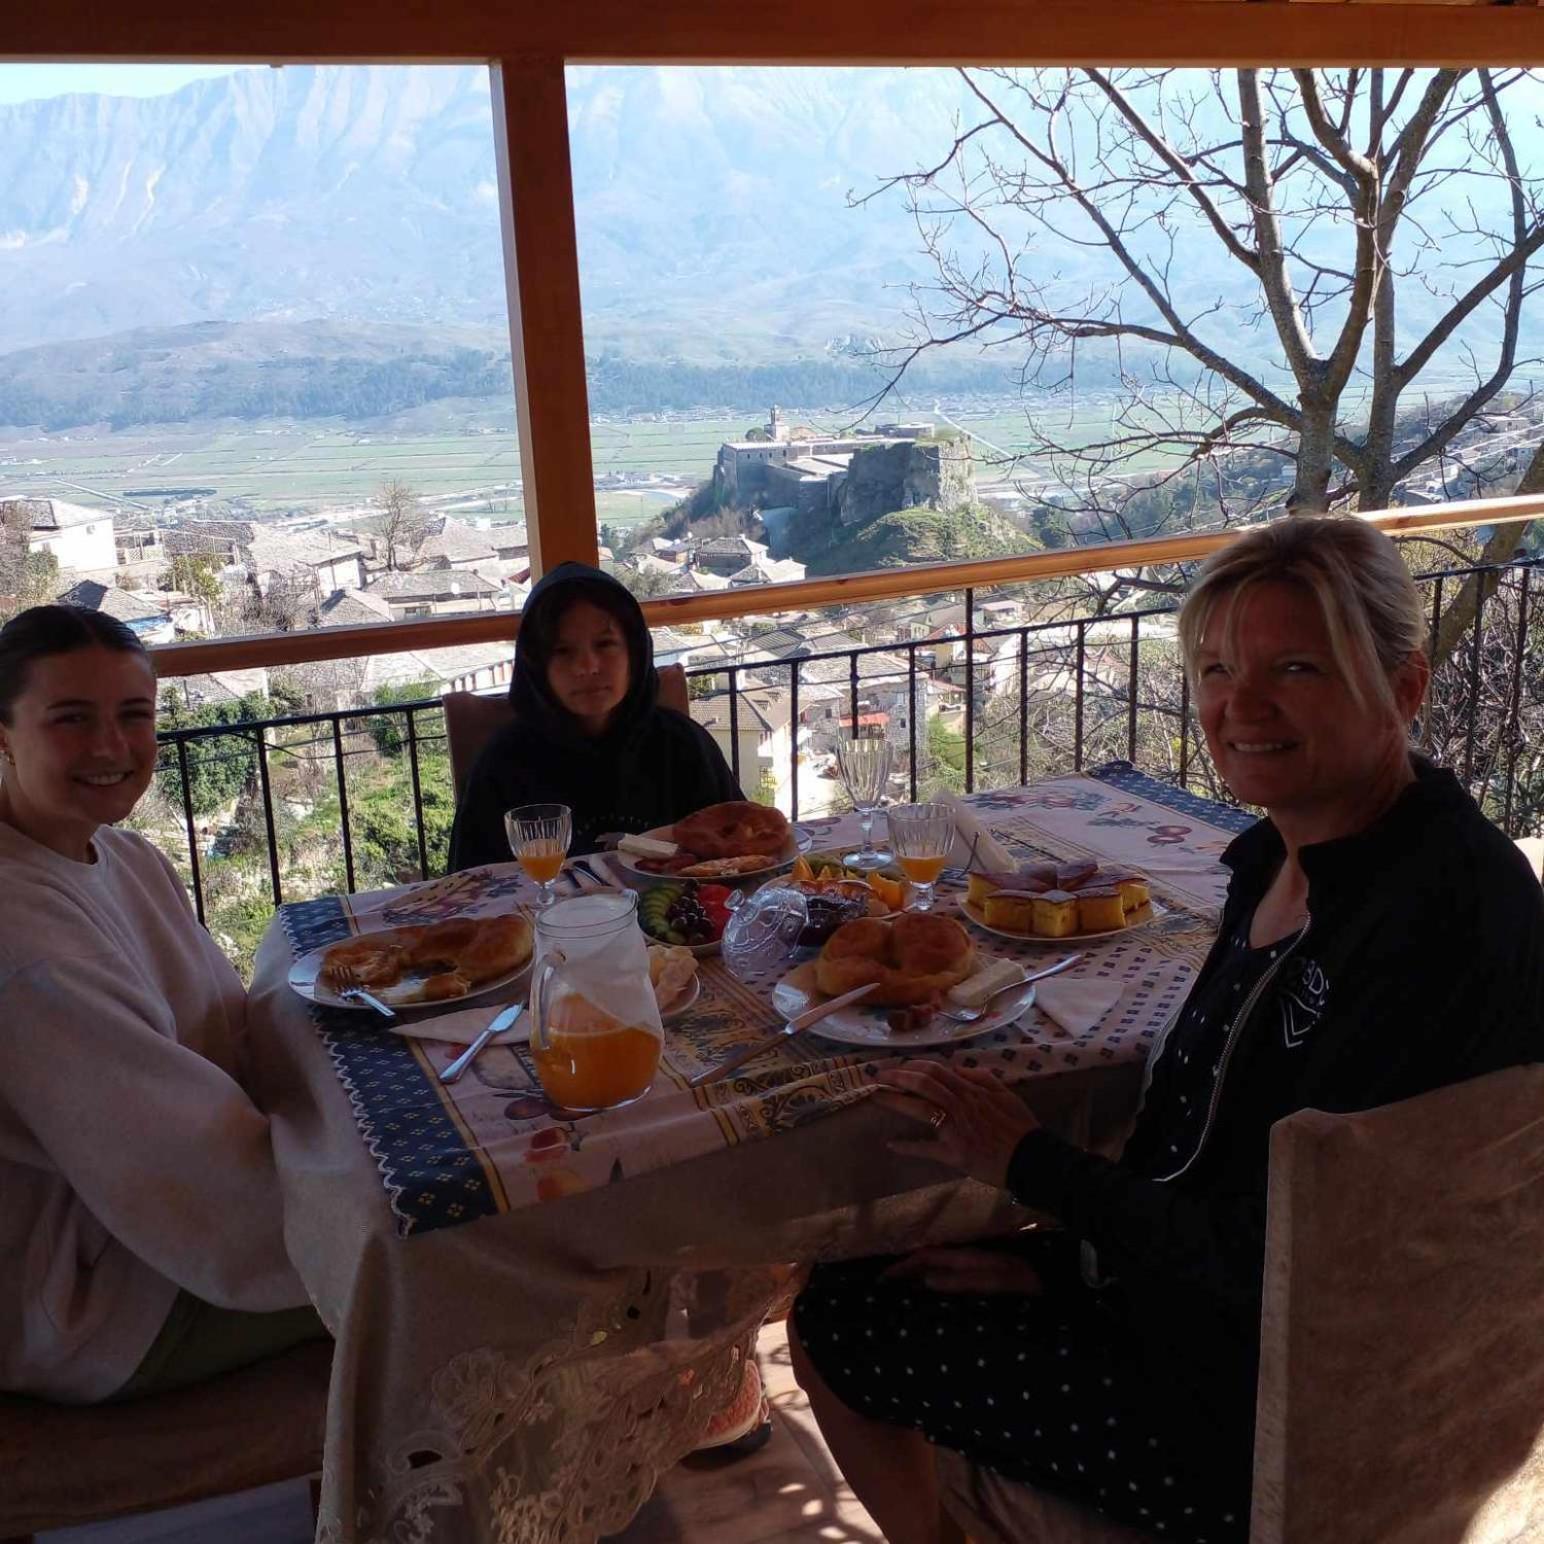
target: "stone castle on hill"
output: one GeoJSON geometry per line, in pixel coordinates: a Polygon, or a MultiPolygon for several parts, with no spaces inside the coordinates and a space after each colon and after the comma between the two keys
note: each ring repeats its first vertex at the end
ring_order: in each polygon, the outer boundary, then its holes
{"type": "Polygon", "coordinates": [[[855,527],[892,511],[922,506],[944,509],[973,500],[975,493],[972,456],[967,439],[937,438],[933,423],[890,424],[848,437],[824,437],[811,430],[788,425],[775,404],[765,429],[721,446],[714,471],[714,489],[721,503],[759,508],[770,533],[791,515],[833,513],[840,524],[855,527]]]}

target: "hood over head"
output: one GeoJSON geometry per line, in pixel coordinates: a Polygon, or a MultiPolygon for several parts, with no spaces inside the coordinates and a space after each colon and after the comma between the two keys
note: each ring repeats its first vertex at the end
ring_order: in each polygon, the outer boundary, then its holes
{"type": "Polygon", "coordinates": [[[582,735],[575,717],[562,706],[548,684],[548,665],[562,616],[575,602],[586,601],[613,615],[625,638],[629,660],[629,687],[602,739],[609,741],[625,737],[646,720],[656,704],[658,685],[653,663],[652,640],[639,603],[620,582],[596,568],[576,562],[565,562],[541,578],[531,591],[522,610],[509,696],[518,721],[560,742],[596,744],[582,735]]]}

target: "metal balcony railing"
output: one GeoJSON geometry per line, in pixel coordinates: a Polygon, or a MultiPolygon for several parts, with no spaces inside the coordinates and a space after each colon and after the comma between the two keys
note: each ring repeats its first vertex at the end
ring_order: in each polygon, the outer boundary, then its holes
{"type": "MultiPolygon", "coordinates": [[[[1009,785],[1119,757],[1198,792],[1225,798],[1198,743],[1189,692],[1173,639],[1173,605],[1015,626],[978,628],[975,590],[965,589],[962,631],[900,642],[737,662],[689,671],[694,714],[715,719],[736,777],[754,798],[760,770],[791,817],[808,810],[822,745],[868,721],[891,735],[898,752],[897,798],[915,797],[937,779],[965,789],[1009,785]],[[762,742],[779,745],[785,771],[763,766],[762,742]],[[747,764],[755,729],[757,766],[747,764]]],[[[452,808],[443,708],[437,697],[164,730],[157,837],[166,847],[172,825],[199,916],[217,928],[222,915],[261,921],[281,902],[330,889],[365,889],[442,872],[452,808]]],[[[1544,721],[1544,619],[1539,617],[1533,561],[1490,569],[1447,569],[1418,577],[1430,596],[1433,631],[1454,586],[1477,574],[1485,580],[1470,632],[1438,671],[1413,739],[1460,776],[1499,825],[1515,836],[1544,829],[1544,742],[1530,727],[1544,721]]]]}

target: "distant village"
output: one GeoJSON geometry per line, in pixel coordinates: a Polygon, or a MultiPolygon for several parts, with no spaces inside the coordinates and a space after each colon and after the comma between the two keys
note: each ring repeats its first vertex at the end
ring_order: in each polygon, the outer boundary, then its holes
{"type": "MultiPolygon", "coordinates": [[[[52,497],[8,498],[0,487],[0,511],[22,516],[30,550],[53,558],[57,598],[116,616],[149,644],[243,632],[355,625],[521,609],[531,584],[525,525],[418,510],[397,529],[352,529],[320,512],[263,521],[96,509],[52,497]]],[[[746,792],[786,807],[797,739],[801,810],[815,814],[832,800],[834,744],[855,726],[919,744],[934,719],[955,730],[963,723],[968,682],[976,712],[1018,680],[1020,625],[1045,621],[1014,597],[987,601],[969,627],[960,598],[914,599],[833,611],[745,617],[654,632],[656,660],[697,671],[732,672],[739,688],[732,712],[727,674],[720,673],[693,702],[693,714],[730,753],[736,736],[746,792]],[[856,693],[849,650],[871,649],[856,659],[856,693]],[[906,646],[929,639],[911,662],[906,646]]],[[[936,435],[931,423],[891,424],[840,439],[791,426],[774,407],[765,428],[721,446],[713,471],[715,490],[727,505],[756,506],[766,542],[742,534],[645,538],[623,554],[601,550],[602,563],[643,594],[690,594],[803,579],[805,564],[775,552],[786,521],[812,513],[838,523],[869,518],[874,509],[948,504],[973,494],[969,447],[936,435]]],[[[398,651],[293,670],[310,705],[320,711],[369,704],[385,689],[496,692],[510,680],[511,650],[505,643],[398,651]]],[[[1464,431],[1471,443],[1516,469],[1544,435],[1540,412],[1532,406],[1477,421],[1464,431]]],[[[259,669],[180,677],[168,683],[190,710],[269,691],[268,673],[259,669]]],[[[1072,689],[1053,630],[1036,636],[1042,668],[1029,659],[1032,693],[1072,689]]],[[[1115,669],[1131,641],[1128,622],[1091,627],[1083,640],[1095,657],[1107,647],[1115,669]]],[[[1443,495],[1440,484],[1425,478],[1400,490],[1404,502],[1418,504],[1443,495]]],[[[1143,639],[1171,638],[1173,626],[1162,616],[1142,623],[1143,639]]]]}

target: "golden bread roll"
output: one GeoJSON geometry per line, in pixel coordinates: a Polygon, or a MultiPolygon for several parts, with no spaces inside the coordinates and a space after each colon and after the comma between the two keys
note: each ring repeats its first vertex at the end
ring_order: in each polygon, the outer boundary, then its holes
{"type": "Polygon", "coordinates": [[[864,917],[841,925],[826,943],[815,966],[816,985],[823,994],[833,997],[872,983],[876,988],[864,1001],[870,1005],[903,1007],[930,1001],[970,975],[975,961],[975,948],[965,928],[953,918],[931,913],[903,913],[892,922],[864,917]]]}

